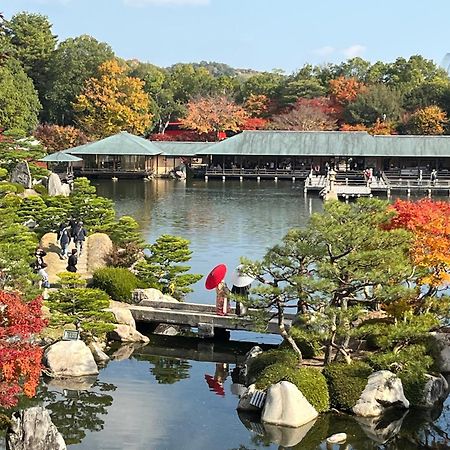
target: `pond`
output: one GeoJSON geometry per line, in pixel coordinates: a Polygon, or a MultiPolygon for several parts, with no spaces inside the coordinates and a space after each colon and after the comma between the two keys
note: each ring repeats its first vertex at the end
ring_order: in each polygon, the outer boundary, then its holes
{"type": "MultiPolygon", "coordinates": [[[[378,422],[357,420],[349,416],[331,413],[320,417],[310,429],[299,430],[300,434],[281,435],[275,428],[269,435],[255,417],[238,416],[236,410],[239,388],[231,379],[231,371],[251,346],[251,342],[278,343],[278,336],[260,336],[253,333],[233,332],[230,344],[210,343],[192,338],[152,337],[149,345],[138,348],[126,346],[112,351],[114,358],[91,384],[83,387],[52,382],[41,386],[38,402],[43,400],[52,413],[53,421],[63,434],[71,450],[161,450],[165,449],[200,450],[230,450],[295,448],[299,450],[326,449],[325,439],[333,433],[344,432],[348,433],[348,450],[449,448],[450,403],[448,399],[443,409],[429,413],[414,411],[378,422]]],[[[322,210],[322,201],[316,197],[305,197],[301,185],[288,182],[230,182],[193,180],[186,183],[166,180],[149,181],[96,182],[99,194],[114,199],[118,215],[132,215],[140,224],[147,242],[152,242],[163,233],[175,234],[190,239],[193,253],[191,262],[192,272],[206,274],[218,263],[226,263],[230,271],[238,264],[241,256],[257,259],[263,256],[267,248],[277,243],[290,227],[304,225],[312,212],[322,210]]],[[[214,293],[205,290],[202,279],[187,300],[195,302],[214,303],[214,293]]]]}

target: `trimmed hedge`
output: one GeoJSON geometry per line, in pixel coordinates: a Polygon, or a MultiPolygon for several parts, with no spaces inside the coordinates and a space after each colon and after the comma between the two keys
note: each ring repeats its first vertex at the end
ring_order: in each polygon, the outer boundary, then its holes
{"type": "Polygon", "coordinates": [[[368,377],[373,371],[371,367],[366,363],[360,361],[356,361],[351,364],[341,363],[331,364],[324,369],[323,374],[328,384],[331,403],[331,407],[341,410],[350,411],[357,402],[366,386],[368,377]]]}
{"type": "Polygon", "coordinates": [[[273,349],[262,353],[255,358],[251,360],[248,367],[247,378],[251,380],[257,379],[264,370],[268,367],[277,363],[285,365],[289,367],[294,367],[298,364],[298,360],[295,354],[292,350],[285,350],[273,349]]]}
{"type": "Polygon", "coordinates": [[[98,288],[106,292],[113,300],[120,301],[131,302],[132,291],[138,287],[138,280],[136,276],[127,269],[121,268],[105,267],[95,271],[93,275],[93,287],[98,288]]]}
{"type": "MultiPolygon", "coordinates": [[[[322,346],[318,336],[312,333],[309,333],[303,329],[296,327],[292,327],[289,332],[292,337],[296,343],[302,353],[303,358],[310,359],[315,357],[319,355],[321,351],[322,346]]],[[[284,341],[279,348],[290,348],[289,342],[284,341]]]]}
{"type": "Polygon", "coordinates": [[[263,390],[267,389],[273,384],[283,381],[288,381],[294,384],[301,391],[304,396],[318,412],[324,412],[330,410],[330,402],[328,389],[326,380],[323,374],[317,369],[305,367],[299,368],[289,367],[282,363],[276,363],[266,368],[257,379],[255,388],[263,390]]]}

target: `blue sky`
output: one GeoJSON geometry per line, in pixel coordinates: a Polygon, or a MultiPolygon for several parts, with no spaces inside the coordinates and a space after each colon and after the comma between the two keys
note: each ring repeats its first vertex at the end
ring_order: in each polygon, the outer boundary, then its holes
{"type": "Polygon", "coordinates": [[[413,0],[382,0],[374,1],[348,0],[319,0],[313,1],[297,0],[5,0],[0,8],[7,18],[20,11],[38,12],[48,16],[60,40],[82,34],[89,34],[110,44],[118,56],[128,59],[135,58],[162,66],[167,66],[177,62],[194,62],[203,60],[223,62],[235,67],[263,70],[282,69],[289,73],[307,63],[339,62],[353,56],[360,56],[371,61],[391,61],[399,56],[408,57],[413,54],[420,54],[439,63],[450,49],[449,32],[450,2],[446,0],[432,0],[428,2],[413,0]]]}

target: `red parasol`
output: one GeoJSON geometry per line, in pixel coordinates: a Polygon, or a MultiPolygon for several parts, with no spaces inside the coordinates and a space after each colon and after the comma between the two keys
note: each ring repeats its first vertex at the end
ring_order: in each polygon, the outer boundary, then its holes
{"type": "Polygon", "coordinates": [[[225,264],[219,264],[210,272],[206,279],[205,284],[206,289],[210,290],[216,288],[219,284],[220,282],[224,280],[227,270],[227,268],[225,264]]]}

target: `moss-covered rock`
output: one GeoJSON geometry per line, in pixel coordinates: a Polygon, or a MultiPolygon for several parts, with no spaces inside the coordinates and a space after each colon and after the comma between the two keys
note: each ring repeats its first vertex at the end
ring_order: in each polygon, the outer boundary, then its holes
{"type": "Polygon", "coordinates": [[[367,383],[368,376],[372,373],[372,369],[367,363],[361,362],[353,362],[352,364],[340,363],[331,364],[324,369],[323,373],[328,384],[331,406],[339,410],[350,411],[360,397],[367,383]]]}
{"type": "Polygon", "coordinates": [[[279,361],[278,363],[271,365],[264,370],[256,380],[256,389],[265,390],[270,386],[284,380],[293,383],[302,393],[312,406],[319,412],[324,412],[330,409],[329,394],[327,384],[324,376],[319,370],[312,368],[305,367],[297,368],[294,366],[289,366],[279,361]]]}
{"type": "MultiPolygon", "coordinates": [[[[318,335],[307,331],[301,328],[296,327],[292,327],[289,332],[291,336],[294,340],[302,353],[303,358],[310,359],[315,357],[320,354],[320,350],[322,346],[318,335]]],[[[289,343],[283,341],[280,348],[290,348],[289,343]]]]}

